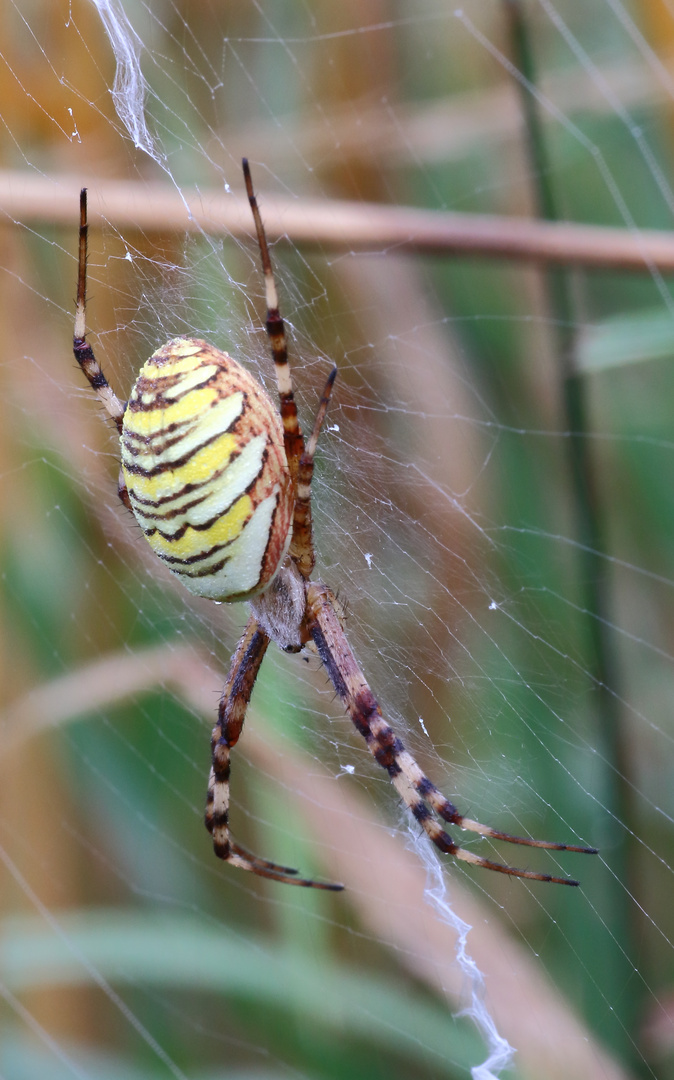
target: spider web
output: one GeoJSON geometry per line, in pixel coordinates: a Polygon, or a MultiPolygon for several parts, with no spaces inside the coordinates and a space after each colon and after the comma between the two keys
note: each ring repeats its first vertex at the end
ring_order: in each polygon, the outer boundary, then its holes
{"type": "Polygon", "coordinates": [[[499,1076],[508,1065],[521,1077],[674,1077],[672,875],[672,353],[672,283],[645,230],[671,228],[674,13],[666,3],[527,3],[283,5],[248,0],[228,5],[37,0],[8,6],[3,63],[3,423],[2,427],[4,731],[1,856],[7,879],[0,946],[1,1076],[190,1077],[499,1076]],[[71,359],[78,189],[87,184],[91,203],[88,340],[122,398],[146,355],[175,334],[204,337],[243,360],[274,394],[257,252],[241,204],[241,155],[249,156],[277,273],[301,418],[308,428],[332,362],[340,369],[314,477],[318,573],[346,605],[348,636],[385,714],[436,784],[469,816],[516,834],[599,846],[600,858],[538,852],[456,836],[481,855],[582,880],[578,890],[513,880],[441,859],[419,834],[339,707],[316,659],[268,654],[233,767],[233,832],[247,848],[348,887],[338,898],[271,885],[217,864],[201,822],[211,721],[245,610],[192,601],[156,562],[116,497],[116,440],[71,359]],[[475,258],[412,237],[404,206],[531,219],[539,215],[614,227],[635,252],[630,272],[475,258]]]}

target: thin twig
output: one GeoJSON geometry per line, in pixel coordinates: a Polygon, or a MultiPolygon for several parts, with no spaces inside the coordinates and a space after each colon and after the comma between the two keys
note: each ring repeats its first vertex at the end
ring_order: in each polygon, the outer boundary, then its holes
{"type": "MultiPolygon", "coordinates": [[[[652,230],[630,231],[626,229],[490,215],[467,214],[379,204],[308,198],[286,199],[270,196],[264,198],[265,227],[270,241],[286,239],[300,246],[355,251],[400,251],[439,255],[451,254],[637,272],[674,273],[674,234],[652,230]]],[[[47,178],[18,171],[0,170],[0,209],[10,221],[28,224],[38,221],[71,226],[76,213],[78,192],[85,182],[89,190],[90,220],[103,217],[119,230],[137,229],[146,233],[180,231],[241,238],[253,236],[246,196],[229,194],[213,189],[184,188],[182,193],[163,182],[116,181],[64,174],[47,178]]]]}

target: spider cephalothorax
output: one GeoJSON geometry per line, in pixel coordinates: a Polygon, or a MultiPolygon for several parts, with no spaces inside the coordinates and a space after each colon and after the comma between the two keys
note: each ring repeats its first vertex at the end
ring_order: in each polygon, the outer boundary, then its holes
{"type": "Polygon", "coordinates": [[[239,738],[256,678],[270,640],[286,652],[298,652],[313,642],[338,695],[376,760],[386,771],[404,803],[439,850],[467,862],[508,875],[576,886],[576,880],[511,867],[482,857],[459,846],[444,829],[443,822],[499,840],[531,847],[594,853],[593,848],[514,837],[467,818],[432,784],[386,721],[346,639],[340,607],[332,590],[312,578],[315,561],[311,514],[311,484],[316,446],[332,392],[336,368],[329,374],[310,438],[305,442],[298,419],[288,361],[286,340],[266,238],[246,160],[244,177],[262,259],[267,305],[266,327],[271,344],[280,398],[280,412],[257,381],[232,358],[200,339],[177,338],[158,349],[143,367],[126,404],[116,397],[85,339],[87,217],[86,189],[81,192],[78,293],[73,345],[76,359],[120,433],[122,467],[118,495],[135,516],[153,549],[193,594],[217,601],[249,600],[251,615],[233,656],[213,732],[206,821],[217,855],[235,866],[275,880],[303,886],[337,890],[343,886],[299,878],[296,871],[250,854],[234,842],[229,831],[230,751],[239,738]]]}

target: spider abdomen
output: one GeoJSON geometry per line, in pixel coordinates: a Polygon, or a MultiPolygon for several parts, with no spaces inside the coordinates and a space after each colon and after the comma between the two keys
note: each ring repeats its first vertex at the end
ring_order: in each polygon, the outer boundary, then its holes
{"type": "Polygon", "coordinates": [[[177,338],[158,349],[140,371],[124,414],[121,438],[122,467],[131,507],[153,550],[194,594],[220,601],[243,600],[266,589],[286,557],[292,524],[293,498],[280,417],[267,393],[243,367],[224,353],[202,340],[177,338]]]}

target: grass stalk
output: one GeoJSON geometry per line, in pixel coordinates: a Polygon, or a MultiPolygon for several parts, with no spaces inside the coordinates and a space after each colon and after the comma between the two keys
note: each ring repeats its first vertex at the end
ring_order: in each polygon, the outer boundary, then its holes
{"type": "MultiPolygon", "coordinates": [[[[593,1018],[601,1029],[606,1002],[614,1001],[616,987],[626,983],[634,969],[636,927],[632,916],[636,882],[628,840],[635,826],[625,719],[621,709],[616,648],[610,622],[612,607],[610,563],[607,555],[601,497],[590,429],[587,383],[577,365],[576,316],[571,276],[567,269],[548,267],[542,271],[559,380],[561,403],[568,436],[568,471],[578,545],[578,573],[585,619],[587,670],[594,689],[598,761],[602,771],[599,797],[605,808],[607,824],[602,838],[607,862],[614,876],[607,877],[604,895],[592,901],[623,950],[622,955],[606,934],[604,955],[596,956],[592,965],[601,1001],[596,1003],[593,1018]]],[[[539,218],[556,223],[559,216],[538,102],[531,90],[536,84],[536,72],[525,4],[520,0],[504,0],[512,59],[524,80],[518,82],[525,125],[526,148],[533,184],[533,196],[539,218]]],[[[637,1063],[634,1044],[628,1033],[635,1032],[636,995],[632,991],[622,995],[623,1008],[618,1030],[613,1022],[604,1033],[615,1048],[618,1040],[623,1058],[634,1067],[637,1063]]]]}

